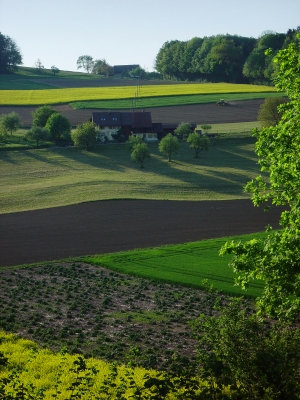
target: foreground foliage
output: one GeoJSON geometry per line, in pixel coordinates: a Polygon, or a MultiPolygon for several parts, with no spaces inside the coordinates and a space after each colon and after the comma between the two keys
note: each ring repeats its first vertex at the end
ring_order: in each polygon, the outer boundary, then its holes
{"type": "Polygon", "coordinates": [[[279,110],[282,114],[282,118],[277,125],[254,132],[257,138],[256,152],[260,158],[259,162],[262,171],[267,171],[271,177],[268,184],[261,175],[247,184],[246,190],[253,193],[253,202],[256,206],[269,201],[276,205],[285,205],[287,210],[282,213],[281,220],[282,230],[275,233],[269,230],[269,236],[264,240],[255,239],[245,243],[229,243],[222,249],[222,253],[230,253],[234,255],[231,265],[239,275],[238,283],[245,287],[251,279],[263,279],[265,283],[265,288],[259,303],[261,313],[282,318],[290,318],[300,313],[300,200],[299,193],[300,165],[299,161],[300,143],[299,127],[300,113],[300,92],[299,85],[300,63],[300,35],[298,35],[298,42],[290,44],[287,49],[281,51],[274,57],[279,69],[275,84],[279,90],[286,90],[290,101],[286,104],[282,105],[279,110]]]}
{"type": "Polygon", "coordinates": [[[228,307],[217,307],[220,314],[216,316],[202,316],[193,324],[196,335],[199,341],[198,354],[198,359],[201,366],[200,374],[202,378],[212,382],[210,393],[220,394],[219,387],[230,384],[238,399],[264,400],[277,399],[285,400],[299,399],[300,395],[300,334],[299,330],[282,323],[272,323],[259,319],[256,314],[247,314],[239,299],[234,299],[228,307]]]}

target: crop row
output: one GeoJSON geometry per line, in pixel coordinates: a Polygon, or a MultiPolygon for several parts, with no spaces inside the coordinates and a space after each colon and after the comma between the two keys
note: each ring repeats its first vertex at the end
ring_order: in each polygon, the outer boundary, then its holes
{"type": "MultiPolygon", "coordinates": [[[[96,100],[130,99],[135,97],[136,88],[131,86],[126,86],[122,87],[90,88],[73,88],[55,89],[33,90],[2,90],[0,93],[0,105],[29,105],[60,104],[79,101],[96,100]]],[[[205,94],[217,94],[221,95],[229,93],[249,93],[276,92],[275,87],[256,85],[217,83],[199,84],[173,85],[154,85],[144,86],[139,89],[138,97],[142,98],[168,96],[205,94]]]]}

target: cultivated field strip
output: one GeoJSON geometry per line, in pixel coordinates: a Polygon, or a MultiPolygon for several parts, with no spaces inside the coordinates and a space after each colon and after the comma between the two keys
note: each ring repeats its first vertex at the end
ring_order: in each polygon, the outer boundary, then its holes
{"type": "MultiPolygon", "coordinates": [[[[129,86],[121,86],[123,87],[95,88],[73,88],[55,89],[33,90],[0,90],[0,105],[6,106],[11,105],[34,105],[57,104],[61,104],[79,101],[92,100],[130,99],[135,97],[136,88],[129,86]]],[[[276,88],[269,86],[254,85],[236,84],[218,83],[213,84],[209,83],[205,84],[198,83],[198,84],[143,86],[138,95],[140,98],[151,97],[186,95],[201,94],[219,94],[234,93],[277,92],[276,88]]]]}

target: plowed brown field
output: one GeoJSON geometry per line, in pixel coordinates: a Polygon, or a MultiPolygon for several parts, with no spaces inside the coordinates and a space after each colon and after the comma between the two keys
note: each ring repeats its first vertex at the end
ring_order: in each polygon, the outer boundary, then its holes
{"type": "Polygon", "coordinates": [[[0,215],[0,266],[7,266],[54,260],[74,256],[111,252],[186,242],[232,235],[236,235],[261,231],[269,224],[275,228],[278,227],[280,208],[274,207],[268,212],[264,212],[262,208],[255,208],[250,200],[222,201],[203,201],[199,202],[185,201],[174,201],[114,200],[86,203],[64,207],[0,215]]]}
{"type": "MultiPolygon", "coordinates": [[[[214,124],[223,123],[246,122],[256,121],[260,105],[263,103],[264,99],[258,99],[254,100],[250,100],[230,102],[229,106],[219,107],[214,104],[206,104],[179,106],[165,107],[147,108],[147,111],[151,112],[153,122],[172,123],[178,124],[182,122],[187,122],[199,124],[214,124]]],[[[74,110],[70,105],[62,105],[53,107],[70,120],[72,126],[75,126],[86,121],[91,118],[92,112],[103,110],[99,109],[82,109],[74,110]]],[[[38,107],[20,107],[14,106],[12,107],[0,107],[0,115],[9,113],[14,111],[20,115],[22,123],[26,128],[32,125],[32,113],[38,107]]],[[[118,112],[123,110],[114,110],[118,112]]]]}

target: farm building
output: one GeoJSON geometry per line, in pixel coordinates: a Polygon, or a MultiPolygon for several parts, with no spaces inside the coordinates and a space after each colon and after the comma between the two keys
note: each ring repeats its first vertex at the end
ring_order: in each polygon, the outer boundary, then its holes
{"type": "MultiPolygon", "coordinates": [[[[178,124],[164,124],[159,122],[153,123],[152,120],[151,113],[143,111],[141,112],[127,112],[109,111],[105,112],[92,112],[92,120],[96,125],[100,127],[102,135],[109,141],[115,139],[111,136],[117,134],[121,129],[126,141],[130,135],[142,137],[141,138],[146,141],[155,141],[161,138],[168,133],[174,133],[174,130],[177,128],[178,124]]],[[[196,124],[192,122],[191,126],[193,131],[196,127],[196,124]]]]}
{"type": "Polygon", "coordinates": [[[131,71],[132,70],[140,67],[140,65],[136,64],[132,64],[134,65],[115,65],[113,66],[114,74],[120,74],[131,71]]]}
{"type": "Polygon", "coordinates": [[[108,140],[113,140],[113,135],[118,133],[120,129],[127,140],[130,135],[139,136],[144,140],[149,141],[157,141],[157,134],[163,134],[163,128],[161,123],[152,123],[151,112],[117,112],[110,111],[106,112],[92,112],[92,120],[96,125],[100,127],[102,133],[106,138],[108,140]]]}

